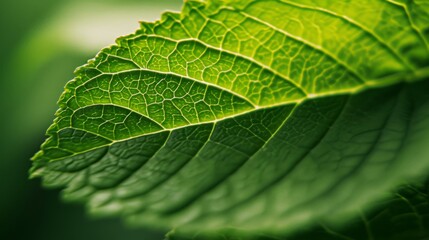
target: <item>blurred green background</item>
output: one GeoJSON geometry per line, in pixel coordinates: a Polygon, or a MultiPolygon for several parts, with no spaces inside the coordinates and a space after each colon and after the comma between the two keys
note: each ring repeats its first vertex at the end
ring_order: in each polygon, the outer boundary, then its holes
{"type": "Polygon", "coordinates": [[[73,78],[73,70],[93,57],[100,49],[113,43],[116,37],[134,32],[138,28],[140,20],[151,21],[159,19],[160,13],[166,10],[179,11],[182,4],[181,0],[39,0],[20,0],[10,1],[2,0],[0,4],[1,14],[0,57],[1,125],[0,198],[0,239],[14,239],[69,240],[73,239],[86,240],[103,239],[108,240],[163,239],[164,233],[146,229],[128,229],[119,219],[92,219],[86,214],[83,205],[61,202],[59,190],[48,190],[41,188],[40,180],[28,180],[28,171],[31,165],[30,159],[44,140],[44,133],[53,120],[53,115],[57,108],[56,102],[60,95],[66,82],[73,78]]]}

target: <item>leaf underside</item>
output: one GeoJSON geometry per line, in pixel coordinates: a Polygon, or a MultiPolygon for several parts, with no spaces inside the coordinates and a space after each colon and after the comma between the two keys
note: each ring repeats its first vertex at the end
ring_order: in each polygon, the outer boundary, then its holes
{"type": "MultiPolygon", "coordinates": [[[[201,2],[192,0],[185,3],[181,14],[165,13],[157,23],[143,23],[136,33],[119,38],[116,45],[104,49],[93,59],[76,71],[76,78],[68,83],[59,101],[57,117],[47,133],[48,138],[33,159],[32,176],[43,178],[44,185],[64,188],[64,199],[85,202],[93,215],[119,215],[132,224],[166,229],[174,228],[176,233],[226,234],[230,235],[266,233],[305,236],[305,229],[323,239],[323,235],[316,226],[323,225],[328,236],[345,239],[383,239],[379,225],[362,235],[360,226],[354,230],[346,225],[364,212],[377,212],[375,202],[381,199],[398,199],[387,193],[404,183],[425,177],[429,168],[429,152],[426,142],[429,136],[429,1],[358,0],[342,1],[282,0],[238,0],[201,2]],[[343,236],[334,229],[343,227],[359,233],[343,236]]],[[[422,214],[427,214],[427,196],[425,190],[418,190],[418,201],[426,210],[411,212],[420,230],[397,233],[405,239],[427,236],[428,222],[422,214]]],[[[383,219],[400,218],[399,213],[383,215],[383,219]]]]}
{"type": "Polygon", "coordinates": [[[385,201],[379,202],[375,208],[375,210],[358,212],[356,217],[349,221],[344,225],[335,225],[331,226],[324,223],[319,223],[319,225],[301,229],[298,233],[293,236],[283,236],[280,234],[259,233],[252,236],[236,236],[232,237],[224,234],[219,234],[207,237],[203,234],[196,232],[185,237],[178,235],[173,231],[167,234],[166,240],[300,240],[307,239],[330,240],[369,239],[384,239],[389,240],[412,239],[427,239],[429,236],[428,230],[429,222],[429,179],[422,183],[410,185],[404,185],[399,188],[395,194],[385,201]]]}

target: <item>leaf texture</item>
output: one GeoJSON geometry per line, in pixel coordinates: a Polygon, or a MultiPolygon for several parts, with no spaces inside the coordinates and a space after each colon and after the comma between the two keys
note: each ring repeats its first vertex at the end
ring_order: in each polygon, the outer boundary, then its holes
{"type": "Polygon", "coordinates": [[[34,158],[32,176],[42,176],[45,186],[64,187],[65,199],[85,202],[92,213],[102,215],[118,215],[136,225],[176,228],[178,232],[255,232],[262,231],[290,233],[322,221],[334,225],[353,217],[357,209],[367,209],[375,201],[407,179],[427,175],[429,151],[425,143],[429,137],[429,18],[429,4],[425,1],[361,0],[340,1],[284,0],[232,0],[228,1],[186,1],[181,14],[165,13],[157,23],[143,23],[136,33],[119,38],[116,45],[104,49],[93,59],[76,71],[76,78],[68,83],[59,101],[60,108],[54,123],[47,131],[48,138],[34,158]]]}

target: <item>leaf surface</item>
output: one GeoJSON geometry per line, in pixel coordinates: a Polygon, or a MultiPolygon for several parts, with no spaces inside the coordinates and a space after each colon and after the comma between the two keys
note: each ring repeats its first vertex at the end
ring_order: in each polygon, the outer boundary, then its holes
{"type": "Polygon", "coordinates": [[[85,201],[91,213],[102,215],[120,215],[132,224],[176,229],[186,232],[255,232],[262,231],[290,233],[321,221],[335,224],[351,218],[358,209],[370,207],[372,203],[407,179],[427,175],[429,151],[425,143],[429,137],[429,39],[429,8],[425,1],[408,2],[377,0],[356,1],[264,0],[236,0],[232,1],[186,1],[181,14],[165,13],[157,23],[144,23],[136,33],[118,39],[117,44],[103,50],[92,60],[76,71],[76,78],[68,83],[60,100],[56,120],[47,133],[49,137],[34,158],[32,176],[42,176],[45,186],[65,187],[65,199],[85,201]]]}

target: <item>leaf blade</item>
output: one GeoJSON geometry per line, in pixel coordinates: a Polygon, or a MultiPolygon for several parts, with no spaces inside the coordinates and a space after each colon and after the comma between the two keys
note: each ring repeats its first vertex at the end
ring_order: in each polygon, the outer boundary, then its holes
{"type": "MultiPolygon", "coordinates": [[[[54,124],[48,131],[49,138],[34,159],[33,176],[43,176],[46,185],[67,186],[66,195],[68,199],[79,199],[89,203],[91,211],[106,214],[126,215],[127,219],[142,224],[170,227],[178,225],[189,231],[193,229],[220,230],[231,226],[251,230],[290,231],[323,218],[330,208],[325,196],[344,200],[353,195],[344,186],[360,186],[368,199],[376,199],[379,193],[363,188],[357,179],[373,178],[379,191],[385,191],[396,185],[399,180],[418,173],[410,169],[389,178],[389,184],[368,175],[364,172],[382,173],[395,160],[384,148],[404,151],[398,136],[405,137],[407,121],[414,116],[413,107],[417,102],[410,95],[414,91],[425,103],[427,94],[413,89],[428,77],[425,38],[408,17],[403,19],[402,30],[397,36],[386,30],[382,31],[357,16],[346,17],[330,9],[325,3],[277,1],[232,1],[225,3],[186,2],[182,15],[167,13],[160,22],[153,24],[144,23],[137,33],[118,39],[117,44],[101,51],[94,60],[77,70],[77,77],[66,86],[54,124]],[[263,209],[268,197],[289,199],[288,202],[276,202],[269,210],[263,209]],[[335,35],[343,30],[351,36],[334,36],[328,24],[322,25],[319,21],[336,25],[335,35]],[[323,177],[325,182],[313,187],[314,178],[307,176],[310,169],[313,175],[323,177]],[[412,33],[406,41],[386,42],[404,33],[412,33]],[[319,38],[309,35],[310,25],[318,30],[319,38]],[[300,23],[306,29],[293,27],[292,21],[300,23]],[[411,46],[417,51],[408,52],[402,49],[411,46]],[[312,203],[319,197],[325,205],[312,203]],[[279,21],[284,11],[291,14],[279,21]],[[314,163],[315,156],[319,156],[321,163],[314,163]],[[261,168],[265,170],[266,175],[258,175],[261,168]],[[228,216],[218,216],[222,212],[228,212],[228,216]],[[252,37],[239,40],[240,35],[252,37]],[[390,137],[393,143],[384,144],[390,137]],[[417,83],[397,84],[408,81],[417,83]],[[390,127],[398,132],[392,133],[390,127]]],[[[372,4],[389,16],[396,14],[403,17],[407,14],[390,2],[379,1],[372,4]]],[[[370,201],[360,198],[345,205],[337,214],[348,212],[354,205],[363,206],[370,201]]],[[[415,162],[427,170],[428,163],[419,157],[415,162]]]]}

